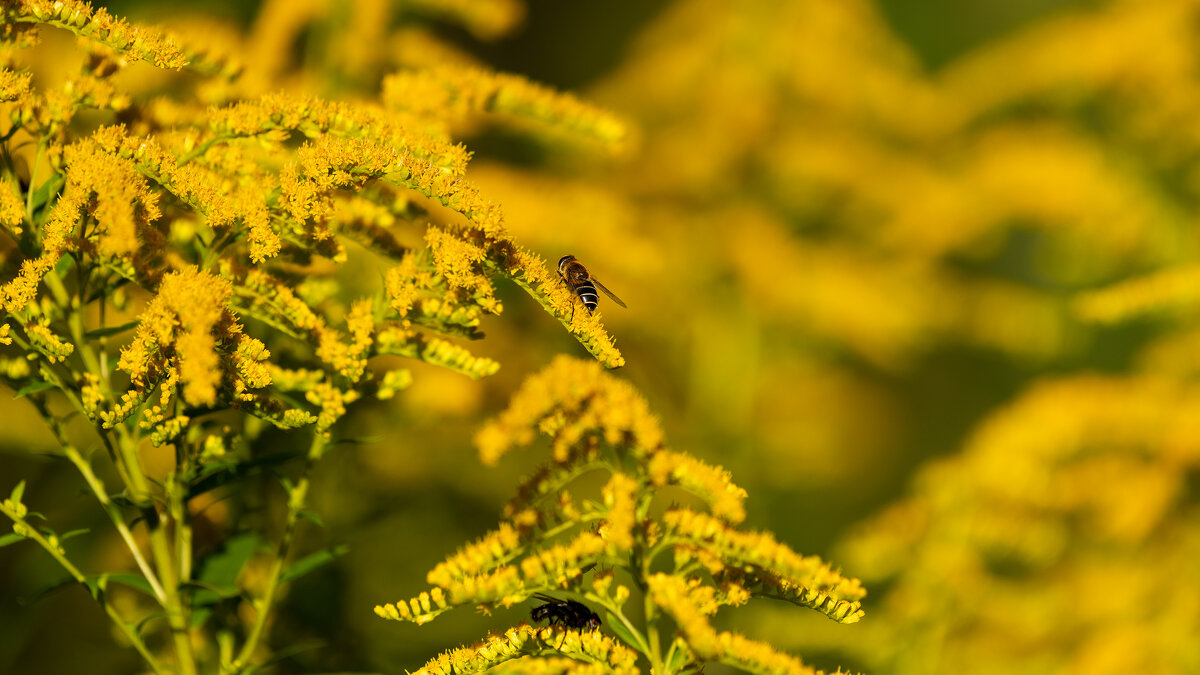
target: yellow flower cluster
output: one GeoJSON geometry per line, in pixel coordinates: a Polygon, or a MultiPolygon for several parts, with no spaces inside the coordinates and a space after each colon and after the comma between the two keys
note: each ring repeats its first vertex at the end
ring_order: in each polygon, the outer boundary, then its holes
{"type": "Polygon", "coordinates": [[[508,33],[519,24],[524,15],[524,6],[515,0],[411,0],[404,5],[407,10],[419,14],[430,15],[450,20],[462,26],[480,39],[493,39],[508,33]]]}
{"type": "Polygon", "coordinates": [[[596,364],[558,356],[544,371],[529,378],[513,396],[507,409],[496,419],[486,424],[477,434],[475,440],[482,462],[493,465],[512,448],[530,445],[535,438],[534,430],[550,419],[558,422],[553,432],[553,455],[556,461],[565,461],[569,450],[585,437],[596,437],[612,445],[620,444],[635,456],[642,456],[659,448],[662,442],[662,432],[644,400],[631,385],[608,375],[596,364]]]}
{"type": "Polygon", "coordinates": [[[1123,281],[1108,287],[1083,293],[1076,297],[1074,308],[1083,319],[1104,323],[1113,323],[1155,312],[1176,309],[1193,312],[1200,298],[1200,266],[1191,264],[1157,271],[1148,275],[1123,281]]]}
{"type": "Polygon", "coordinates": [[[565,634],[560,644],[556,633],[523,624],[509,629],[502,635],[493,635],[480,645],[456,649],[441,655],[426,664],[413,675],[465,675],[486,670],[510,660],[526,656],[538,656],[549,653],[557,653],[602,666],[604,672],[626,675],[637,675],[636,654],[610,638],[595,633],[565,634]]]}
{"type": "Polygon", "coordinates": [[[508,562],[515,554],[521,542],[520,531],[508,523],[503,523],[498,529],[475,542],[462,548],[455,554],[439,564],[429,572],[426,581],[432,585],[446,587],[461,579],[479,574],[496,566],[508,562]]]}
{"type": "Polygon", "coordinates": [[[642,487],[635,478],[615,471],[602,491],[604,505],[607,509],[606,520],[600,530],[601,537],[606,541],[611,556],[617,557],[622,553],[633,549],[635,544],[633,530],[637,523],[637,497],[642,487]]]}
{"type": "Polygon", "coordinates": [[[685,580],[673,575],[656,574],[647,578],[652,598],[671,615],[686,638],[688,649],[696,656],[705,660],[712,660],[752,672],[786,675],[820,675],[824,672],[804,665],[799,659],[776,650],[768,644],[751,640],[737,633],[717,632],[705,617],[714,613],[717,609],[712,597],[712,588],[700,585],[697,579],[685,580]]]}
{"type": "Polygon", "coordinates": [[[731,523],[739,523],[745,518],[744,501],[747,495],[745,490],[732,483],[730,473],[719,467],[713,467],[687,454],[661,449],[650,458],[649,471],[654,485],[678,484],[693,493],[704,498],[715,516],[731,523]]]}
{"type": "Polygon", "coordinates": [[[230,308],[232,285],[224,279],[191,267],[164,275],[157,294],[140,318],[134,341],[122,351],[118,367],[127,372],[136,389],[144,391],[171,377],[177,376],[182,385],[181,397],[188,405],[213,407],[217,402],[218,388],[224,386],[243,391],[269,385],[269,374],[249,365],[264,360],[269,354],[258,341],[243,335],[242,328],[230,308]]]}
{"type": "Polygon", "coordinates": [[[43,322],[29,324],[25,327],[25,331],[30,341],[31,346],[43,355],[51,364],[65,361],[72,353],[75,347],[70,343],[64,341],[57,335],[43,322]]]}
{"type": "Polygon", "coordinates": [[[61,257],[73,244],[71,237],[81,217],[90,195],[90,186],[74,183],[69,185],[57,202],[52,212],[42,228],[42,253],[38,257],[23,260],[17,277],[0,287],[0,309],[10,313],[15,313],[25,308],[35,299],[40,281],[58,262],[61,257]]]}
{"type": "MultiPolygon", "coordinates": [[[[484,463],[494,463],[512,447],[530,445],[539,432],[550,437],[552,463],[527,478],[505,510],[507,523],[449,557],[426,576],[445,602],[418,597],[374,608],[381,618],[422,623],[455,606],[507,607],[540,593],[571,592],[608,610],[610,624],[623,626],[619,636],[661,668],[660,657],[674,669],[700,666],[707,661],[755,664],[766,672],[810,673],[797,660],[735,634],[719,633],[705,619],[724,605],[741,606],[753,596],[776,598],[813,609],[841,623],[856,623],[864,614],[858,601],[866,594],[858,580],[841,576],[817,557],[802,557],[767,534],[738,532],[727,523],[743,520],[745,492],[733,485],[727,472],[662,447],[661,432],[637,392],[595,364],[559,357],[542,372],[529,378],[511,398],[509,407],[479,433],[476,440],[484,463]],[[632,576],[646,592],[646,614],[669,613],[684,635],[664,658],[648,646],[659,637],[643,638],[621,609],[631,594],[627,586],[613,585],[616,568],[632,576]],[[668,510],[660,522],[649,515],[657,491],[670,484],[684,488],[710,503],[714,516],[682,509],[668,510]],[[566,488],[577,479],[598,470],[610,474],[597,502],[584,500],[578,508],[566,488]],[[660,573],[662,554],[673,554],[673,571],[660,573]],[[584,575],[597,567],[590,585],[584,575]]],[[[581,629],[587,615],[552,618],[552,627],[562,621],[568,643],[577,633],[585,641],[594,634],[581,629]]],[[[586,610],[564,603],[556,609],[572,616],[586,610]]]]}
{"type": "Polygon", "coordinates": [[[448,114],[453,118],[482,113],[498,113],[543,123],[554,129],[591,139],[615,149],[627,135],[625,125],[609,113],[583,103],[573,96],[556,92],[516,75],[495,73],[476,68],[446,68],[401,72],[387,77],[383,84],[383,99],[389,105],[425,117],[448,114]]]}
{"type": "Polygon", "coordinates": [[[0,102],[9,102],[21,100],[30,90],[31,73],[20,73],[4,68],[0,67],[0,102]]]}
{"type": "Polygon", "coordinates": [[[769,533],[747,533],[733,530],[716,518],[685,509],[673,509],[662,516],[669,537],[685,550],[694,546],[701,552],[715,553],[719,559],[708,556],[701,557],[715,575],[728,567],[750,567],[777,575],[783,585],[796,586],[790,593],[796,603],[810,607],[841,623],[855,623],[864,615],[859,602],[866,593],[858,580],[842,576],[816,556],[802,556],[776,541],[769,533]]]}
{"type": "Polygon", "coordinates": [[[94,10],[88,3],[75,0],[16,0],[0,6],[0,18],[5,22],[18,22],[41,23],[62,28],[105,45],[134,59],[147,61],[161,68],[180,69],[188,64],[177,43],[160,32],[148,27],[131,24],[125,20],[113,17],[103,8],[94,10]]]}

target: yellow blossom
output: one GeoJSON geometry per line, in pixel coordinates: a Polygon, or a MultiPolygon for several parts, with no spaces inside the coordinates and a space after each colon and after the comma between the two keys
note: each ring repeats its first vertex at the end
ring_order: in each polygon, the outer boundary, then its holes
{"type": "Polygon", "coordinates": [[[713,467],[689,455],[661,449],[650,458],[649,471],[655,485],[660,486],[670,483],[677,484],[706,499],[715,516],[735,524],[745,519],[743,502],[746,497],[746,491],[733,484],[729,473],[720,467],[713,467]]]}
{"type": "Polygon", "coordinates": [[[423,71],[405,71],[386,77],[383,84],[383,99],[391,106],[408,110],[420,115],[461,117],[474,113],[500,113],[537,121],[555,129],[586,137],[616,148],[626,135],[625,125],[610,114],[584,103],[573,97],[533,83],[519,75],[495,73],[476,68],[449,67],[423,71]]]}
{"type": "Polygon", "coordinates": [[[799,588],[789,594],[795,597],[797,603],[817,610],[838,622],[849,623],[858,621],[863,614],[858,602],[866,593],[857,579],[843,577],[816,556],[801,556],[775,540],[770,534],[740,532],[730,528],[719,520],[709,516],[684,509],[676,509],[666,513],[663,519],[672,534],[680,539],[686,545],[709,551],[719,557],[709,562],[720,566],[713,573],[719,572],[726,566],[752,566],[779,576],[783,581],[799,588]]]}
{"type": "Polygon", "coordinates": [[[74,352],[74,345],[63,340],[57,335],[43,322],[28,324],[25,329],[31,345],[39,352],[43,354],[50,363],[54,363],[63,361],[74,352]]]}
{"type": "Polygon", "coordinates": [[[19,236],[22,230],[22,224],[24,217],[24,206],[17,187],[14,182],[7,178],[0,181],[0,225],[6,228],[11,236],[15,237],[19,236]]]}
{"type": "Polygon", "coordinates": [[[524,12],[523,6],[514,0],[414,0],[406,7],[413,13],[436,16],[460,24],[478,38],[487,40],[494,39],[509,32],[522,20],[524,12]]]}
{"type": "Polygon", "coordinates": [[[603,372],[597,364],[558,356],[544,371],[529,378],[513,396],[508,407],[499,417],[485,425],[475,437],[482,461],[492,465],[505,453],[514,447],[528,445],[535,439],[532,430],[542,421],[560,412],[568,415],[567,424],[554,431],[556,459],[565,459],[567,450],[574,441],[589,433],[596,433],[606,442],[620,445],[635,455],[641,455],[658,448],[662,441],[661,430],[641,396],[627,383],[603,372]]]}
{"type": "Polygon", "coordinates": [[[641,487],[634,478],[620,473],[613,473],[608,483],[602,491],[605,506],[608,510],[605,526],[600,533],[608,544],[610,553],[615,556],[628,554],[634,547],[633,529],[636,524],[636,501],[638,489],[641,487]]]}
{"type": "Polygon", "coordinates": [[[43,23],[62,28],[105,45],[134,58],[147,61],[161,68],[178,69],[187,65],[187,61],[174,41],[152,28],[131,24],[122,19],[112,17],[104,8],[94,10],[89,4],[76,0],[19,0],[4,4],[0,15],[5,21],[43,23]]]}
{"type": "Polygon", "coordinates": [[[464,577],[477,575],[500,564],[508,562],[516,552],[520,543],[519,531],[507,524],[502,524],[499,529],[478,540],[474,543],[459,549],[457,553],[435,567],[427,576],[427,582],[435,586],[448,587],[456,580],[464,577]]]}

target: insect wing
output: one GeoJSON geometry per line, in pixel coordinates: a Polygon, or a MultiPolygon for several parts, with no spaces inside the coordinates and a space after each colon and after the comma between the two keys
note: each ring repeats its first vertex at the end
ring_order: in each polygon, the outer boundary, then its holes
{"type": "Polygon", "coordinates": [[[590,280],[611,299],[619,306],[623,308],[627,308],[624,302],[620,299],[617,296],[593,276],[590,280]]]}

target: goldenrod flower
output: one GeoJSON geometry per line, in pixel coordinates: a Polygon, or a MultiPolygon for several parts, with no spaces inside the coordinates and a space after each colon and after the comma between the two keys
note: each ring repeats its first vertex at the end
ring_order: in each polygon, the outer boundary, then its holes
{"type": "Polygon", "coordinates": [[[0,5],[0,17],[6,22],[20,22],[43,23],[68,30],[78,35],[103,44],[131,57],[149,62],[161,68],[180,69],[188,64],[176,43],[155,29],[128,23],[124,20],[112,17],[104,8],[94,10],[88,3],[75,0],[16,0],[0,5]]]}
{"type": "Polygon", "coordinates": [[[74,345],[62,339],[51,330],[45,322],[27,324],[25,331],[30,341],[30,345],[43,355],[50,363],[65,361],[74,351],[74,345]]]}
{"type": "Polygon", "coordinates": [[[475,440],[483,463],[493,464],[513,447],[528,445],[534,440],[534,431],[540,423],[560,413],[567,416],[553,433],[555,459],[564,461],[568,449],[574,442],[588,434],[596,434],[607,443],[619,445],[638,457],[658,448],[662,441],[662,433],[644,400],[630,385],[607,374],[596,364],[558,356],[542,373],[529,378],[513,396],[507,409],[496,419],[488,423],[477,434],[475,440]]]}
{"type": "Polygon", "coordinates": [[[633,549],[634,545],[633,530],[636,524],[636,511],[638,491],[642,486],[632,477],[619,473],[613,473],[609,481],[602,490],[604,505],[608,510],[605,523],[600,532],[601,537],[606,541],[610,555],[616,557],[624,554],[633,549]]]}
{"type": "MultiPolygon", "coordinates": [[[[237,354],[243,346],[241,328],[230,309],[232,286],[225,279],[190,268],[164,275],[157,294],[141,317],[134,341],[122,351],[118,366],[129,374],[136,389],[143,391],[167,377],[177,376],[182,385],[182,399],[192,405],[213,407],[224,379],[221,361],[228,360],[231,387],[240,367],[246,369],[248,354],[237,354]]],[[[266,373],[254,373],[257,382],[270,381],[266,373]]],[[[250,354],[261,357],[262,353],[255,347],[250,354]]]]}
{"type": "Polygon", "coordinates": [[[502,36],[519,24],[524,15],[524,6],[514,0],[412,0],[404,5],[407,10],[417,14],[432,15],[461,25],[478,38],[488,40],[502,36]]]}
{"type": "Polygon", "coordinates": [[[747,533],[733,530],[716,518],[684,509],[676,509],[666,513],[663,518],[670,535],[676,536],[685,545],[715,554],[720,560],[710,558],[708,562],[719,566],[709,571],[717,574],[727,566],[750,566],[778,576],[782,585],[795,602],[813,608],[841,623],[857,622],[863,614],[858,602],[866,593],[857,579],[843,577],[816,556],[801,556],[778,542],[769,533],[747,533]]]}
{"type": "Polygon", "coordinates": [[[448,587],[457,580],[470,576],[475,576],[500,564],[507,563],[516,552],[520,543],[520,536],[517,529],[507,524],[502,524],[499,529],[469,545],[462,548],[455,554],[436,566],[427,576],[427,582],[436,586],[448,587]]]}
{"type": "Polygon", "coordinates": [[[24,206],[22,198],[15,183],[10,178],[4,178],[0,183],[0,225],[7,229],[10,236],[16,238],[23,231],[21,226],[24,218],[24,206]]]}
{"type": "Polygon", "coordinates": [[[740,523],[745,517],[743,502],[747,495],[745,490],[733,484],[729,473],[720,467],[713,467],[689,455],[661,449],[650,458],[649,471],[655,485],[677,484],[705,499],[715,516],[732,523],[740,523]]]}
{"type": "Polygon", "coordinates": [[[383,83],[383,100],[390,105],[426,117],[453,118],[480,113],[501,113],[540,122],[552,128],[595,140],[615,149],[627,134],[625,125],[610,114],[580,101],[576,98],[533,83],[519,75],[496,73],[477,68],[447,67],[424,71],[405,71],[388,76],[383,83]]]}

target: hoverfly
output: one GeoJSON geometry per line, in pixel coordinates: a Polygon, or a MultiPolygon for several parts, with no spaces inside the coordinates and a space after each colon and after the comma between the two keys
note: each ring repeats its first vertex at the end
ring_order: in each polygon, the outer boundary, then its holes
{"type": "MultiPolygon", "coordinates": [[[[549,627],[558,626],[580,631],[597,631],[600,627],[600,620],[597,614],[593,612],[584,604],[573,600],[561,600],[541,593],[537,593],[533,596],[545,603],[532,609],[530,615],[533,621],[538,622],[546,620],[549,627]]],[[[562,641],[556,649],[561,649],[562,641]]],[[[565,632],[562,639],[566,638],[565,632]]]]}
{"type": "Polygon", "coordinates": [[[590,313],[594,311],[598,303],[597,287],[601,290],[619,306],[626,309],[625,303],[590,274],[585,266],[572,255],[565,255],[558,261],[558,272],[570,290],[578,296],[590,313]]]}

